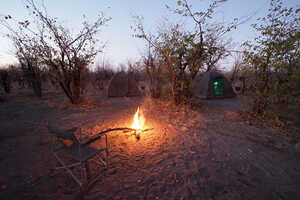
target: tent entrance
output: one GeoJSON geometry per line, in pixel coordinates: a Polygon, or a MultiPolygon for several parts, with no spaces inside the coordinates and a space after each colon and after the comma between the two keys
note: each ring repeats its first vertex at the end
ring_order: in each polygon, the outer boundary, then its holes
{"type": "Polygon", "coordinates": [[[214,88],[215,94],[216,96],[220,96],[224,95],[224,82],[223,78],[216,78],[213,83],[214,84],[214,88]]]}

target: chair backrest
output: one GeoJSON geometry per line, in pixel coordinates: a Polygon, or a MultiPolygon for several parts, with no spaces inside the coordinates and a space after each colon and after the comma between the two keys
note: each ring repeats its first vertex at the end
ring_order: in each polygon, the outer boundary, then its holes
{"type": "Polygon", "coordinates": [[[79,144],[79,142],[75,136],[73,132],[78,128],[74,128],[69,130],[61,130],[53,126],[49,125],[48,126],[48,130],[56,136],[58,140],[64,144],[65,146],[69,147],[73,145],[74,144],[79,144]]]}

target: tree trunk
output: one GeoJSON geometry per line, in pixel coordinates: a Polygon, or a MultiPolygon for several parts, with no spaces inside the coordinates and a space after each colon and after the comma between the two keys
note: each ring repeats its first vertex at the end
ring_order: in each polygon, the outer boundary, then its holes
{"type": "Polygon", "coordinates": [[[80,102],[81,93],[80,90],[81,92],[80,81],[78,80],[74,80],[72,87],[73,93],[73,97],[72,95],[73,100],[73,104],[79,104],[80,102]]]}
{"type": "Polygon", "coordinates": [[[70,90],[68,88],[70,87],[65,86],[65,84],[61,81],[59,82],[60,86],[66,95],[69,100],[70,100],[72,104],[75,104],[70,90]]]}
{"type": "Polygon", "coordinates": [[[34,93],[37,97],[42,97],[42,85],[41,80],[36,79],[31,82],[31,83],[34,93]]]}
{"type": "Polygon", "coordinates": [[[159,77],[153,77],[151,78],[150,89],[150,94],[152,98],[159,98],[161,94],[161,86],[160,82],[159,77]]]}
{"type": "Polygon", "coordinates": [[[77,66],[74,72],[73,73],[73,79],[72,88],[73,100],[74,104],[78,104],[80,103],[81,89],[81,66],[77,66]]]}
{"type": "Polygon", "coordinates": [[[29,60],[26,60],[26,64],[22,63],[21,64],[22,69],[24,74],[24,78],[33,90],[34,94],[38,97],[42,97],[42,83],[41,72],[37,65],[33,63],[29,60]]]}
{"type": "Polygon", "coordinates": [[[1,71],[0,74],[1,72],[0,77],[0,82],[3,87],[5,92],[8,94],[10,93],[11,85],[11,81],[9,73],[6,71],[1,71]]]}
{"type": "Polygon", "coordinates": [[[172,81],[172,92],[174,101],[176,105],[180,104],[182,99],[181,96],[181,89],[180,91],[181,86],[179,78],[175,76],[173,76],[172,81]]]}

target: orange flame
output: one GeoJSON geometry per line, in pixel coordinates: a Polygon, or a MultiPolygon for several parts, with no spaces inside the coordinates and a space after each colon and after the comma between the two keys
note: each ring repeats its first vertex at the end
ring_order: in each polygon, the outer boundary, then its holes
{"type": "Polygon", "coordinates": [[[133,123],[131,128],[138,130],[142,130],[144,126],[145,120],[145,119],[142,112],[140,114],[139,106],[134,116],[133,123]]]}

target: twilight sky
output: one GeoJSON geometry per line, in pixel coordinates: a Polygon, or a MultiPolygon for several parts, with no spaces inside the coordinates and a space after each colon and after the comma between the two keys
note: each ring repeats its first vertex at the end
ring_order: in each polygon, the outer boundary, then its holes
{"type": "MultiPolygon", "coordinates": [[[[167,4],[175,9],[177,0],[114,0],[44,0],[49,15],[58,17],[59,21],[67,25],[68,28],[75,31],[80,25],[82,21],[82,15],[85,14],[91,22],[99,12],[103,11],[105,15],[113,19],[104,27],[99,35],[99,40],[108,43],[103,53],[98,55],[95,62],[102,62],[103,58],[110,61],[113,64],[126,63],[128,59],[133,61],[138,59],[143,51],[145,44],[142,40],[132,37],[133,32],[130,27],[133,23],[132,15],[142,15],[144,19],[146,30],[155,30],[155,26],[164,18],[174,23],[179,22],[189,23],[189,20],[184,20],[177,15],[172,13],[164,7],[167,4]]],[[[232,21],[236,16],[237,18],[256,13],[254,17],[246,23],[242,24],[236,31],[231,32],[228,36],[232,38],[235,43],[239,44],[248,39],[254,38],[255,34],[249,24],[254,23],[259,16],[265,15],[269,6],[269,0],[229,0],[227,3],[217,9],[217,20],[228,22],[232,21]]],[[[0,18],[4,15],[9,14],[18,19],[23,19],[27,14],[23,0],[0,0],[0,18]]],[[[0,26],[0,65],[8,64],[16,62],[12,45],[3,35],[7,32],[4,27],[0,26]]],[[[207,7],[209,0],[188,0],[192,4],[194,10],[202,9],[207,7]]],[[[300,3],[298,0],[286,0],[287,6],[299,7],[300,3]]]]}

